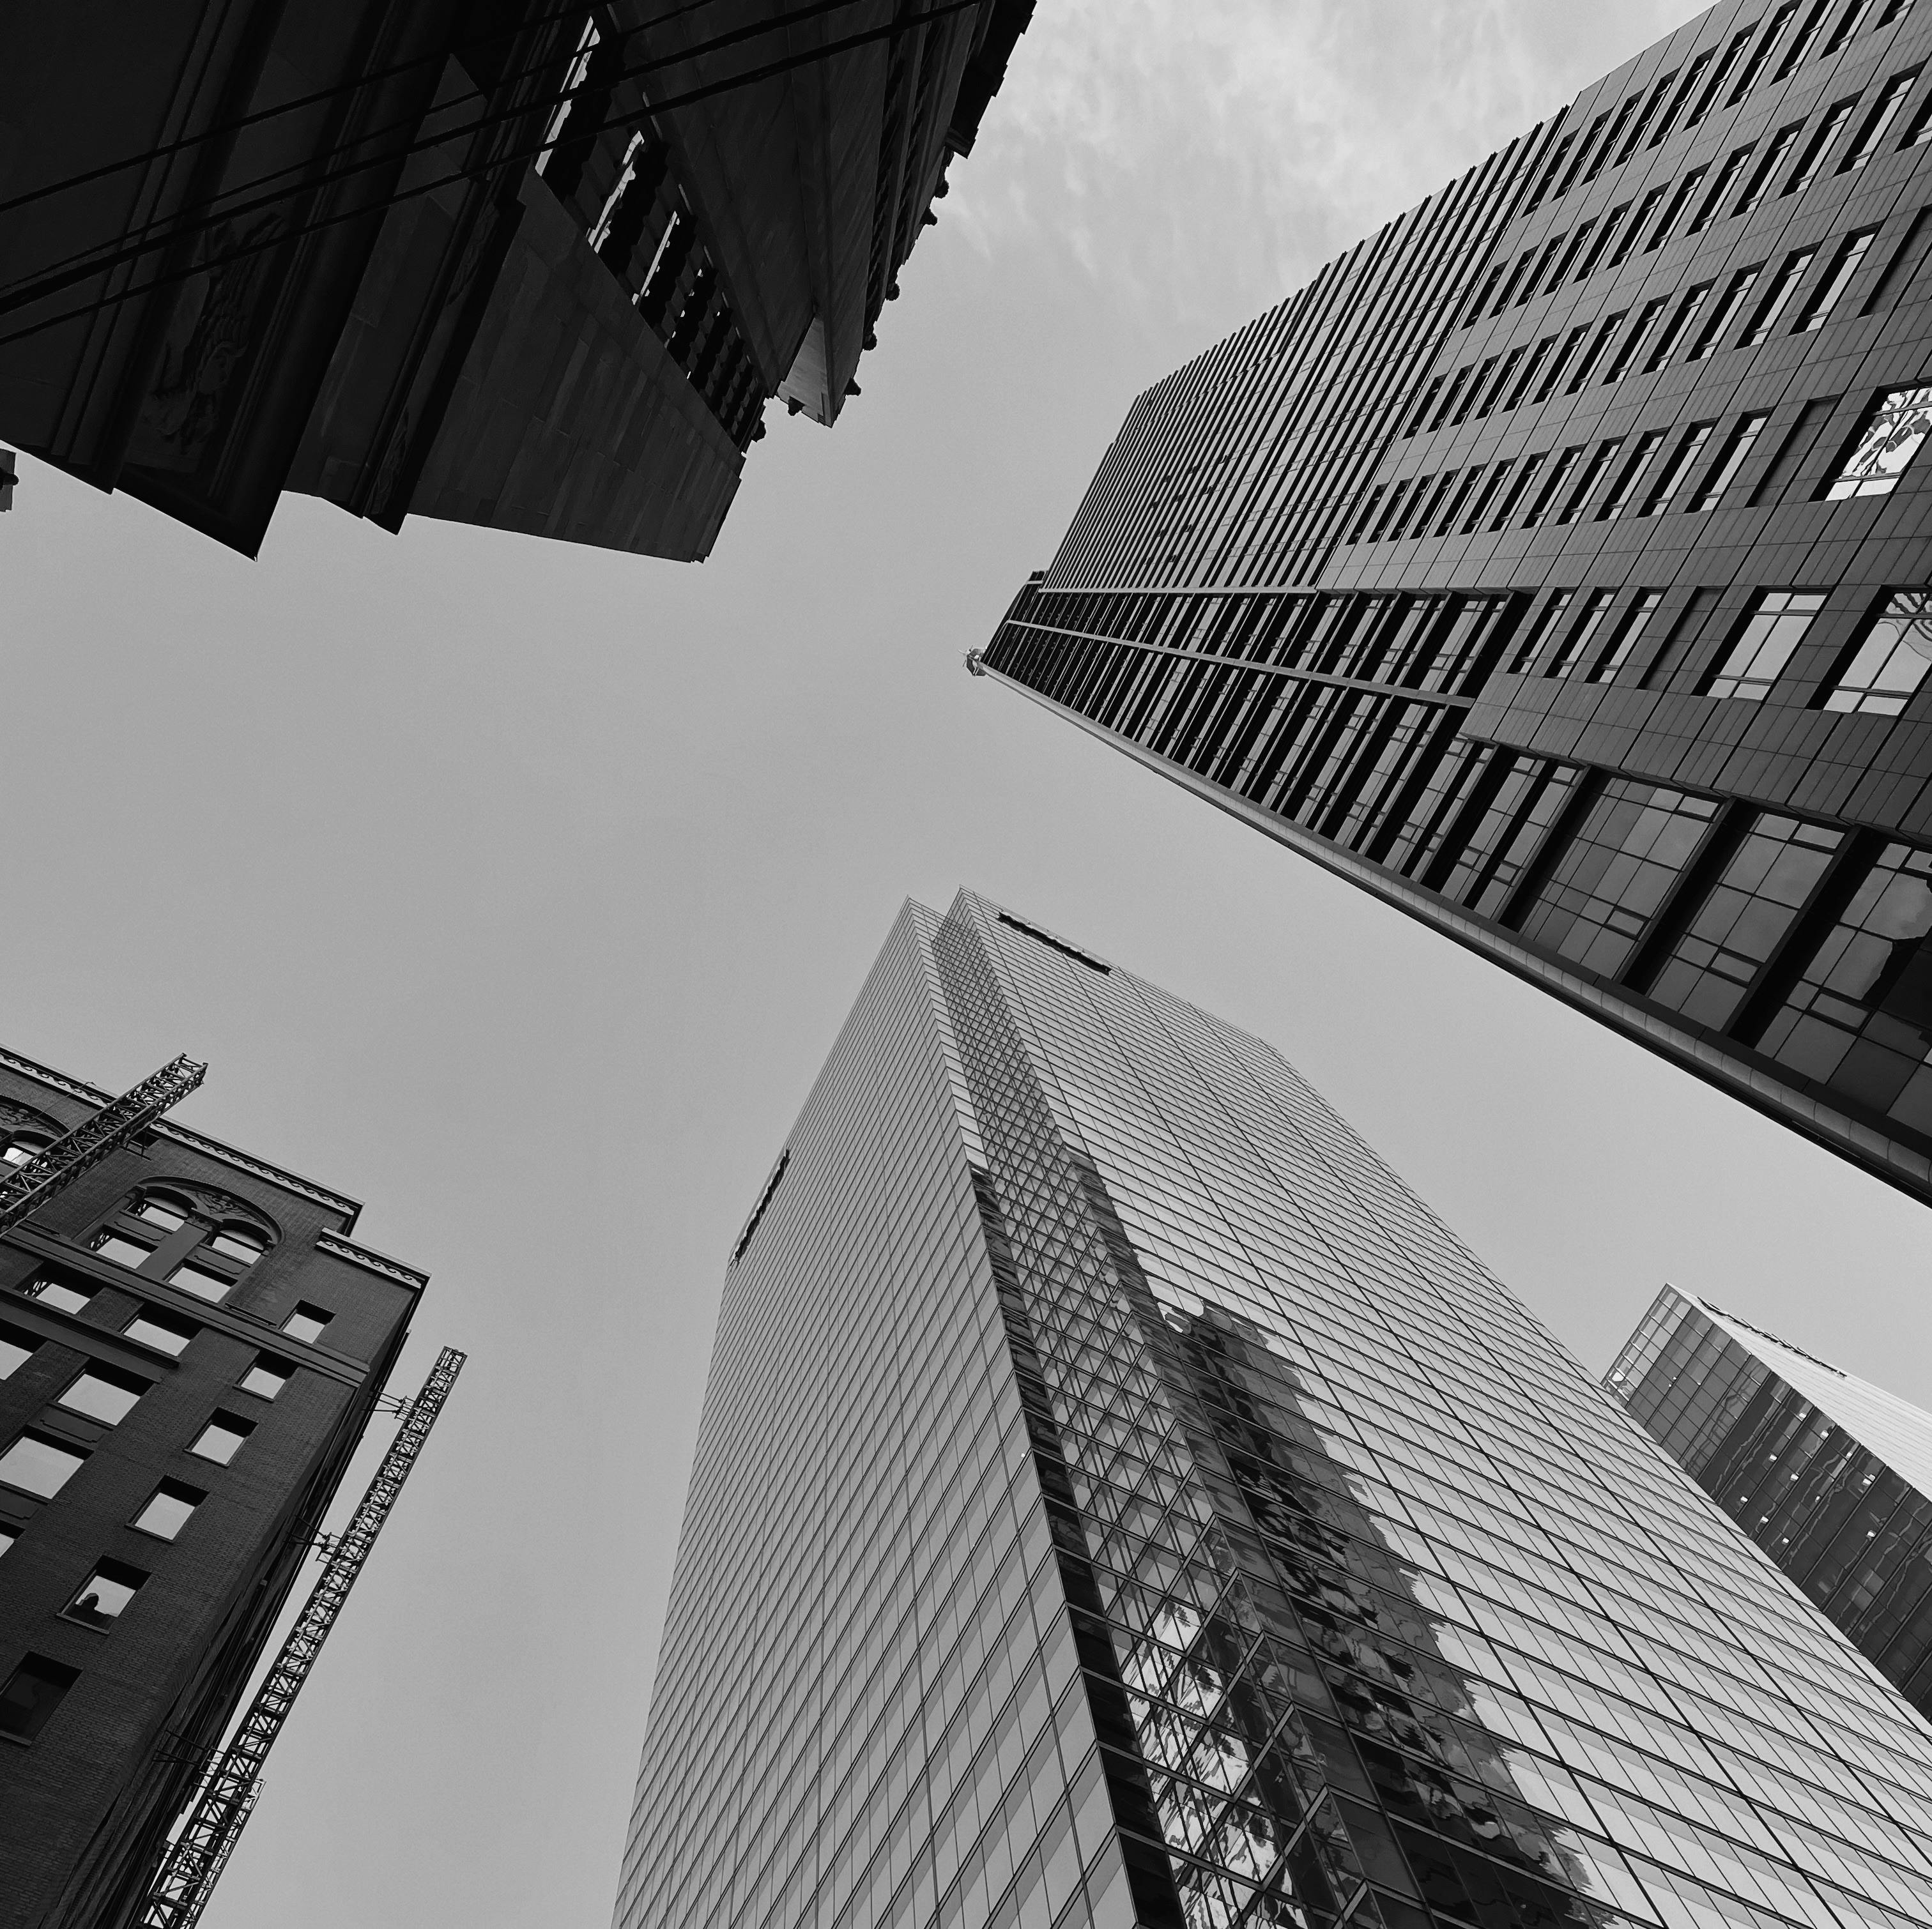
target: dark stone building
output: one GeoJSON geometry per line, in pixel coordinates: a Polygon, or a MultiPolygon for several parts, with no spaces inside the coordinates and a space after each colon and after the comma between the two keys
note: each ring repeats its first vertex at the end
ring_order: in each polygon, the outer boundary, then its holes
{"type": "Polygon", "coordinates": [[[852,0],[844,4],[629,0],[561,10],[527,0],[178,0],[136,10],[82,0],[17,12],[0,31],[0,434],[100,487],[123,489],[251,555],[284,489],[317,494],[392,530],[412,513],[687,560],[709,553],[771,396],[832,422],[953,157],[968,151],[1032,0],[852,0]]]}
{"type": "MultiPolygon", "coordinates": [[[[237,1706],[405,1338],[424,1276],[351,1242],[355,1202],[165,1121],[81,1176],[0,1240],[0,1919],[16,1929],[118,1929],[135,1921],[162,1844],[237,1706]]],[[[14,1164],[94,1113],[107,1094],[0,1052],[0,1156],[14,1164]]]]}
{"type": "Polygon", "coordinates": [[[1918,461],[1932,413],[1932,9],[1910,0],[1725,0],[1584,91],[1573,104],[1328,265],[1307,287],[1138,398],[1049,569],[1028,582],[975,667],[1008,680],[1162,774],[1404,911],[1922,1199],[1932,1196],[1932,461],[1918,461]]]}
{"type": "Polygon", "coordinates": [[[1666,1286],[1612,1364],[1605,1383],[1649,1432],[1924,1715],[1932,1720],[1932,1415],[1698,1298],[1666,1286]]]}

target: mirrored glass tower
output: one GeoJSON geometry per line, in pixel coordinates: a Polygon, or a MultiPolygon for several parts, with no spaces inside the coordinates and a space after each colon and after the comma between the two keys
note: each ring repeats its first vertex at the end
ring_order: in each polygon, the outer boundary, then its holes
{"type": "Polygon", "coordinates": [[[732,1254],[616,1916],[618,1929],[752,1925],[802,1929],[1226,1929],[1250,1924],[1492,1929],[1492,1925],[1914,1925],[1932,1919],[1932,1731],[1268,1047],[1056,936],[963,893],[945,918],[906,907],[732,1254]]]}
{"type": "Polygon", "coordinates": [[[1932,1718],[1932,1415],[1676,1287],[1664,1288],[1613,1364],[1605,1382],[1636,1418],[1924,1715],[1932,1718]]]}
{"type": "Polygon", "coordinates": [[[1908,0],[1724,0],[1583,91],[1574,103],[1331,262],[1300,292],[1148,391],[1134,403],[1049,568],[1023,587],[975,667],[1004,679],[1256,828],[1893,1183],[1932,1201],[1932,549],[1928,538],[1932,420],[1932,7],[1908,0]]]}

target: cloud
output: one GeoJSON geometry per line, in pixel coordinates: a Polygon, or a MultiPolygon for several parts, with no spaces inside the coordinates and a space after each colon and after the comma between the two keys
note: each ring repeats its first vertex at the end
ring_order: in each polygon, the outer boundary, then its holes
{"type": "Polygon", "coordinates": [[[1680,23],[1693,10],[1667,0],[1041,0],[952,207],[969,239],[987,253],[1021,238],[1057,243],[1088,274],[1190,321],[1258,311],[1304,282],[1323,262],[1565,103],[1584,85],[1680,23]]]}

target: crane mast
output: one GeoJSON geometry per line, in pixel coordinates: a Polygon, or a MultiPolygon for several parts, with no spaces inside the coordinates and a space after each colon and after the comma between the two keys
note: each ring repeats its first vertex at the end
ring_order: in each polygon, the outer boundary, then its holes
{"type": "Polygon", "coordinates": [[[179,1056],[0,1179],[0,1233],[16,1226],[75,1179],[142,1131],[200,1086],[206,1074],[207,1065],[179,1056]]]}
{"type": "Polygon", "coordinates": [[[406,1410],[398,1432],[350,1523],[333,1544],[320,1577],[231,1739],[203,1779],[186,1819],[164,1856],[140,1919],[141,1929],[190,1929],[198,1921],[256,1797],[261,1767],[398,1496],[466,1357],[456,1349],[444,1349],[418,1396],[406,1410]]]}

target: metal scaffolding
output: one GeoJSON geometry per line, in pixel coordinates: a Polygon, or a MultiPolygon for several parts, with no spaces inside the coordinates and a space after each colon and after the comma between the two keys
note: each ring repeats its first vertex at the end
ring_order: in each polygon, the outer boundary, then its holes
{"type": "Polygon", "coordinates": [[[140,1919],[141,1929],[190,1929],[198,1921],[256,1799],[262,1764],[290,1712],[466,1358],[455,1349],[445,1349],[412,1403],[348,1526],[334,1542],[319,1580],[229,1744],[206,1775],[182,1827],[164,1855],[140,1919]]]}
{"type": "Polygon", "coordinates": [[[202,1083],[208,1067],[182,1056],[171,1062],[0,1179],[0,1233],[9,1230],[32,1215],[68,1184],[161,1116],[202,1083]]]}

